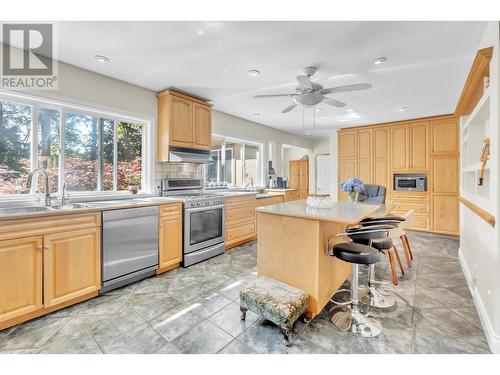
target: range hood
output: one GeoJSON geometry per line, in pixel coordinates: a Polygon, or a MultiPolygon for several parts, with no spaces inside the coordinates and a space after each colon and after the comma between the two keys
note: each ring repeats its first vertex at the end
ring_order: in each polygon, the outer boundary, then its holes
{"type": "Polygon", "coordinates": [[[210,150],[201,150],[188,148],[174,147],[169,147],[169,162],[185,162],[201,164],[205,164],[214,162],[210,155],[210,150]]]}

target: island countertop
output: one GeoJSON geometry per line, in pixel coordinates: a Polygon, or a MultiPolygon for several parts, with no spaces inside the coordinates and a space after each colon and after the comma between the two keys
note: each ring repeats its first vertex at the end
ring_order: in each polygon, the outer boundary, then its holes
{"type": "Polygon", "coordinates": [[[347,202],[333,202],[333,208],[312,208],[307,206],[306,200],[299,200],[286,203],[270,205],[257,208],[257,212],[271,214],[294,217],[323,221],[340,223],[352,225],[356,224],[364,218],[372,216],[385,207],[380,205],[363,204],[347,202]]]}

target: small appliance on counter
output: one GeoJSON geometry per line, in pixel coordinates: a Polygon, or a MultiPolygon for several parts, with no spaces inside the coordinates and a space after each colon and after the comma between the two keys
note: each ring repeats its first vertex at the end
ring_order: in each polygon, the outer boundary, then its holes
{"type": "Polygon", "coordinates": [[[275,170],[272,165],[272,161],[269,161],[268,171],[269,183],[269,188],[276,188],[277,186],[276,178],[275,175],[276,175],[275,170]]]}
{"type": "Polygon", "coordinates": [[[286,189],[287,187],[287,177],[277,177],[276,182],[277,182],[277,186],[275,186],[279,189],[286,189]]]}
{"type": "Polygon", "coordinates": [[[427,192],[427,174],[413,174],[409,173],[407,174],[393,174],[393,189],[396,191],[427,192]]]}

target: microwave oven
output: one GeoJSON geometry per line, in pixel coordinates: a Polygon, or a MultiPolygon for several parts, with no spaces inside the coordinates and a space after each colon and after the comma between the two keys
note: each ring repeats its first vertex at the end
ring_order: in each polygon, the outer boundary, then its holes
{"type": "Polygon", "coordinates": [[[393,187],[394,191],[402,191],[423,192],[427,191],[427,174],[393,174],[393,187]]]}

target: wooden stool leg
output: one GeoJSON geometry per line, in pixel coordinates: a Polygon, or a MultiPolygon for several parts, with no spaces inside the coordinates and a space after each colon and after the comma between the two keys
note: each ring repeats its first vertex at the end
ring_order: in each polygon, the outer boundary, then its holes
{"type": "Polygon", "coordinates": [[[394,246],[393,245],[393,250],[396,256],[402,275],[403,274],[405,273],[403,267],[399,253],[396,247],[394,246]]]}
{"type": "Polygon", "coordinates": [[[400,238],[401,241],[403,246],[406,260],[408,268],[411,268],[411,262],[412,258],[411,253],[408,247],[408,245],[404,238],[406,236],[402,235],[400,238]]]}
{"type": "Polygon", "coordinates": [[[389,259],[390,266],[391,270],[391,275],[393,284],[396,285],[398,284],[398,279],[395,267],[394,260],[393,250],[392,249],[388,249],[387,252],[389,259]]]}
{"type": "Polygon", "coordinates": [[[406,235],[403,235],[404,241],[405,242],[408,249],[408,251],[410,255],[411,260],[413,260],[413,256],[412,251],[410,246],[409,241],[406,235]]]}

